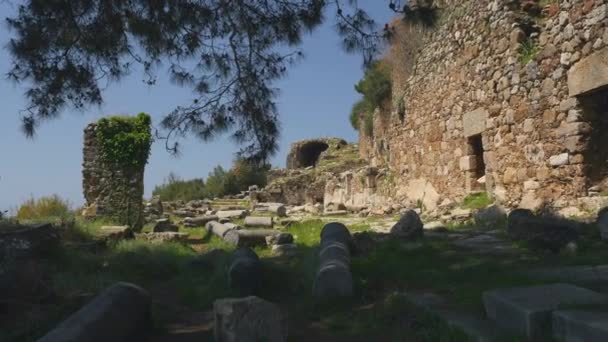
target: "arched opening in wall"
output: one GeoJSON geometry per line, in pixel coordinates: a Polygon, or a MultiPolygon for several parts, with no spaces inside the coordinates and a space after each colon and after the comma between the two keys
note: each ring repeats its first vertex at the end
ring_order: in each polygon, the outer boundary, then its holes
{"type": "Polygon", "coordinates": [[[298,154],[298,165],[304,168],[312,166],[313,168],[317,165],[320,154],[328,149],[330,147],[327,143],[319,141],[312,141],[302,146],[298,154]]]}
{"type": "Polygon", "coordinates": [[[481,190],[485,190],[485,182],[482,180],[486,173],[486,167],[483,156],[484,151],[482,139],[482,134],[477,134],[472,136],[468,137],[468,141],[470,154],[474,159],[473,164],[473,168],[470,170],[472,179],[471,186],[471,190],[477,191],[481,190]]]}
{"type": "Polygon", "coordinates": [[[583,155],[585,163],[585,174],[588,180],[590,186],[599,188],[600,192],[608,193],[608,86],[607,86],[587,94],[578,96],[583,112],[583,120],[589,123],[591,128],[586,140],[587,142],[587,147],[583,155]]]}

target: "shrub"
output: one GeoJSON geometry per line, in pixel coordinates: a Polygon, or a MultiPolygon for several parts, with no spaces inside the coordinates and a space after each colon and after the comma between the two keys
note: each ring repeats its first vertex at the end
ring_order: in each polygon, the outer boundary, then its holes
{"type": "Polygon", "coordinates": [[[97,136],[100,146],[102,158],[107,162],[118,165],[127,169],[131,168],[136,169],[143,168],[147,163],[153,138],[151,134],[151,117],[143,112],[134,117],[123,117],[117,116],[99,119],[97,127],[97,136]]]}
{"type": "Polygon", "coordinates": [[[155,187],[153,191],[153,196],[159,196],[161,200],[166,201],[182,200],[186,201],[202,199],[208,197],[208,193],[205,187],[204,179],[197,178],[190,180],[183,180],[173,173],[170,173],[169,175],[162,184],[155,187]]]}
{"type": "Polygon", "coordinates": [[[51,195],[53,196],[48,196],[37,199],[31,198],[21,204],[17,212],[16,218],[19,220],[36,220],[58,218],[65,218],[71,215],[69,202],[61,198],[57,195],[51,195]]]}
{"type": "Polygon", "coordinates": [[[363,95],[362,99],[355,103],[351,111],[350,116],[351,125],[359,131],[360,127],[359,118],[363,113],[365,116],[364,128],[367,134],[372,130],[368,128],[373,127],[373,118],[367,116],[372,116],[376,108],[383,108],[390,98],[392,91],[391,68],[390,64],[385,61],[379,61],[372,64],[365,74],[363,79],[358,82],[355,86],[355,90],[359,93],[363,95]],[[369,122],[372,122],[371,127],[369,122]]]}
{"type": "Polygon", "coordinates": [[[518,59],[521,64],[526,65],[535,58],[538,53],[539,49],[535,42],[531,39],[525,39],[520,45],[519,50],[518,48],[519,55],[518,59]]]}
{"type": "Polygon", "coordinates": [[[481,192],[479,193],[473,193],[466,196],[463,201],[463,207],[469,209],[481,209],[490,205],[494,202],[489,195],[485,192],[481,192]]]}

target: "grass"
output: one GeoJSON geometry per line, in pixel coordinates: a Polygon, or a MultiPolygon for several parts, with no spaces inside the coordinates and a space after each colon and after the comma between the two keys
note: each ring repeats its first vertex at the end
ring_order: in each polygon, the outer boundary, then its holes
{"type": "MultiPolygon", "coordinates": [[[[330,334],[337,336],[365,336],[372,340],[404,340],[407,336],[415,340],[442,341],[467,341],[463,334],[450,328],[425,312],[411,306],[400,293],[431,292],[441,295],[451,304],[477,315],[483,315],[481,296],[483,291],[494,288],[529,285],[543,283],[525,275],[534,267],[585,264],[603,264],[608,257],[604,242],[597,240],[597,232],[590,227],[576,255],[538,255],[521,248],[519,255],[495,257],[475,255],[454,247],[446,241],[424,238],[414,243],[390,239],[377,244],[376,248],[367,255],[353,255],[351,265],[355,287],[355,297],[347,301],[331,303],[318,303],[312,298],[311,289],[317,269],[319,236],[325,223],[321,219],[293,224],[287,229],[296,239],[300,257],[287,259],[277,258],[265,247],[254,248],[263,263],[263,288],[259,296],[287,307],[292,323],[301,328],[310,326],[312,320],[330,334]]],[[[214,299],[233,296],[227,282],[226,271],[233,247],[201,228],[182,229],[190,233],[190,245],[174,243],[152,244],[140,241],[123,241],[110,246],[106,252],[97,253],[64,247],[43,262],[41,274],[48,275],[47,283],[56,298],[37,310],[27,311],[0,324],[0,341],[27,341],[39,337],[106,287],[118,281],[133,282],[147,289],[154,299],[154,315],[160,323],[176,316],[175,305],[190,311],[209,310],[214,299]],[[204,253],[214,249],[224,250],[211,258],[204,253]]],[[[88,239],[104,222],[87,222],[77,219],[69,230],[80,239],[88,239]]],[[[352,232],[370,229],[369,223],[348,226],[352,232]]]]}
{"type": "Polygon", "coordinates": [[[525,39],[520,45],[518,52],[519,54],[518,59],[521,64],[526,65],[534,59],[538,53],[539,49],[536,43],[531,39],[525,39]]]}
{"type": "Polygon", "coordinates": [[[484,192],[477,193],[473,193],[466,196],[463,200],[462,207],[466,209],[473,209],[471,210],[486,208],[484,207],[490,206],[493,202],[488,193],[484,192]]]}

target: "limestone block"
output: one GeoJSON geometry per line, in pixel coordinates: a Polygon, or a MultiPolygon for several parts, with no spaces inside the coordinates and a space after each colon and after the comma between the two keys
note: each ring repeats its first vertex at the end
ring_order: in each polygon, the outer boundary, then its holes
{"type": "Polygon", "coordinates": [[[254,342],[258,341],[279,342],[287,341],[288,328],[287,321],[285,316],[277,305],[254,296],[243,298],[233,298],[216,300],[214,303],[214,333],[216,342],[254,342]]]}
{"type": "Polygon", "coordinates": [[[569,154],[567,153],[562,153],[562,154],[551,156],[549,161],[551,166],[557,167],[560,166],[567,165],[569,161],[569,154]]]}
{"type": "Polygon", "coordinates": [[[463,128],[465,137],[469,137],[474,135],[481,134],[486,128],[486,120],[489,115],[488,111],[484,108],[480,108],[471,112],[464,114],[463,119],[463,128]]]}
{"type": "Polygon", "coordinates": [[[475,169],[476,167],[476,156],[474,156],[468,155],[470,156],[465,156],[460,158],[459,167],[460,165],[460,170],[465,171],[470,171],[475,169]]]}
{"type": "Polygon", "coordinates": [[[608,312],[573,310],[560,311],[553,312],[553,319],[552,323],[553,331],[553,336],[557,341],[573,342],[577,341],[594,342],[601,342],[608,341],[608,312]]]}
{"type": "Polygon", "coordinates": [[[568,86],[570,96],[576,96],[584,94],[604,86],[608,85],[608,47],[606,47],[601,50],[596,52],[580,61],[571,67],[568,73],[568,86]]]}
{"type": "Polygon", "coordinates": [[[513,333],[524,335],[531,340],[537,340],[550,335],[551,323],[551,313],[561,305],[579,305],[596,304],[604,302],[608,297],[593,291],[568,284],[558,283],[547,285],[491,290],[483,293],[484,306],[488,317],[496,322],[501,327],[513,333]]]}

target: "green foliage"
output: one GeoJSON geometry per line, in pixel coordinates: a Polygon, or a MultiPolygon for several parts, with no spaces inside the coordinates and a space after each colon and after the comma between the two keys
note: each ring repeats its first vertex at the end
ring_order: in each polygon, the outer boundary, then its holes
{"type": "Polygon", "coordinates": [[[520,45],[518,52],[519,54],[518,59],[521,64],[526,65],[535,58],[539,51],[537,44],[530,38],[523,41],[520,45]]]}
{"type": "Polygon", "coordinates": [[[266,185],[266,181],[268,166],[258,167],[242,159],[238,159],[234,163],[231,169],[227,171],[221,166],[216,166],[208,175],[206,181],[199,178],[188,180],[183,180],[172,173],[166,178],[163,184],[156,186],[153,192],[153,196],[160,196],[161,200],[167,201],[182,200],[186,201],[198,199],[221,197],[227,195],[233,195],[245,190],[251,185],[257,185],[263,187],[266,185]]]}
{"type": "Polygon", "coordinates": [[[143,112],[134,117],[122,117],[116,116],[107,118],[103,118],[98,121],[96,134],[100,146],[101,156],[106,162],[118,165],[127,170],[143,168],[147,162],[150,152],[150,148],[152,143],[151,124],[151,117],[143,112]]]}
{"type": "Polygon", "coordinates": [[[481,209],[486,207],[492,204],[493,202],[492,198],[490,197],[488,193],[484,192],[478,193],[473,193],[466,196],[463,200],[462,208],[471,209],[481,209]]]}
{"type": "Polygon", "coordinates": [[[405,118],[405,114],[406,110],[405,105],[405,101],[403,97],[400,97],[397,103],[397,111],[399,118],[402,121],[402,123],[405,118]]]}
{"type": "Polygon", "coordinates": [[[19,206],[16,216],[17,220],[31,221],[61,219],[69,217],[71,215],[69,202],[56,195],[47,196],[36,199],[32,198],[29,199],[19,206]]]}
{"type": "Polygon", "coordinates": [[[379,61],[372,64],[365,74],[363,79],[358,82],[355,86],[355,90],[364,96],[352,108],[350,116],[351,125],[356,129],[360,129],[359,117],[363,114],[364,122],[364,129],[367,135],[371,136],[373,131],[373,114],[376,108],[382,108],[391,97],[392,89],[391,68],[389,63],[384,61],[379,61]]]}
{"type": "Polygon", "coordinates": [[[170,173],[161,185],[157,185],[152,192],[153,196],[159,196],[162,201],[169,201],[182,200],[186,201],[202,199],[208,197],[208,193],[206,189],[204,180],[199,178],[188,180],[183,180],[173,173],[170,173]]]}

